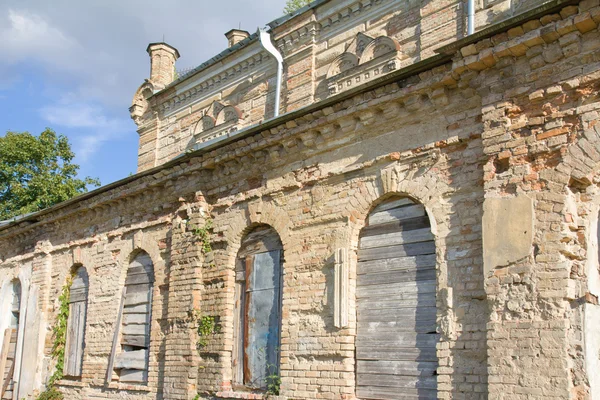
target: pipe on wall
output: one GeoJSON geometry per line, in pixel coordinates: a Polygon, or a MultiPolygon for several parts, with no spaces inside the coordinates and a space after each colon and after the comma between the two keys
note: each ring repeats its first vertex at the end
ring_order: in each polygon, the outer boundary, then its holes
{"type": "Polygon", "coordinates": [[[277,62],[277,80],[276,87],[275,102],[274,117],[279,116],[280,102],[281,87],[282,83],[283,63],[283,57],[278,51],[273,44],[271,40],[271,36],[268,32],[266,28],[259,28],[258,30],[260,41],[262,45],[270,54],[274,56],[277,62]]]}
{"type": "Polygon", "coordinates": [[[467,10],[468,14],[467,25],[467,35],[470,35],[474,33],[475,17],[474,19],[475,13],[475,0],[467,0],[467,10]]]}

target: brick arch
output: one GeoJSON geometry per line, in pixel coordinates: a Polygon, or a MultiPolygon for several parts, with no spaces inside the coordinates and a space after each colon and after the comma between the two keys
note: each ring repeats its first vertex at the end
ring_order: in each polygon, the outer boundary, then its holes
{"type": "Polygon", "coordinates": [[[365,225],[366,219],[371,210],[383,201],[393,196],[402,197],[408,197],[424,205],[430,220],[432,232],[436,238],[436,246],[441,233],[439,227],[445,219],[447,214],[444,210],[439,200],[442,196],[451,193],[452,189],[437,177],[423,174],[414,179],[402,179],[394,168],[381,170],[381,179],[377,182],[366,182],[364,190],[357,191],[357,201],[349,201],[346,211],[347,215],[351,216],[350,233],[350,248],[355,249],[357,245],[360,231],[365,225]]]}
{"type": "MultiPolygon", "coordinates": [[[[446,220],[449,213],[446,205],[440,201],[441,197],[451,194],[454,190],[430,169],[425,170],[421,169],[405,175],[394,167],[385,169],[380,172],[380,179],[366,182],[361,189],[356,191],[355,198],[349,200],[346,212],[350,219],[347,243],[351,260],[350,279],[356,281],[356,275],[357,253],[360,233],[370,212],[379,204],[389,198],[394,196],[411,198],[424,206],[430,221],[431,231],[434,236],[436,250],[437,288],[438,297],[444,305],[452,304],[452,293],[448,285],[449,276],[446,258],[446,237],[449,231],[446,220]]],[[[454,316],[451,307],[443,307],[438,310],[439,325],[443,337],[449,338],[454,330],[454,316]]]]}
{"type": "Polygon", "coordinates": [[[230,266],[234,265],[236,255],[240,248],[242,239],[245,235],[257,226],[262,225],[269,225],[278,233],[285,253],[292,248],[292,244],[290,234],[290,228],[291,222],[288,214],[280,208],[270,203],[259,201],[253,203],[249,203],[247,209],[239,211],[232,220],[226,221],[229,225],[229,229],[225,231],[224,238],[227,243],[226,265],[230,266]]]}
{"type": "MultiPolygon", "coordinates": [[[[132,246],[128,249],[124,249],[118,256],[116,261],[120,271],[119,276],[119,284],[121,288],[126,280],[127,270],[130,263],[140,251],[148,254],[153,264],[153,275],[155,282],[158,282],[157,271],[161,272],[164,271],[165,263],[163,258],[161,257],[158,245],[150,235],[138,230],[134,235],[132,242],[132,246]]],[[[155,291],[157,290],[158,286],[156,283],[155,287],[155,291]]]]}

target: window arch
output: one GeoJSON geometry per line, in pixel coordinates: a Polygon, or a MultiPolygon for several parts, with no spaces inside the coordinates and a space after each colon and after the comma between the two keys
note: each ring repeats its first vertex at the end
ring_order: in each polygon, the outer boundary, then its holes
{"type": "Polygon", "coordinates": [[[83,353],[85,346],[85,330],[87,315],[87,303],[89,279],[85,267],[79,266],[75,271],[70,289],[69,298],[69,315],[67,325],[66,347],[63,373],[65,376],[78,377],[82,376],[83,353]]]}
{"type": "Polygon", "coordinates": [[[356,301],[357,313],[356,364],[357,398],[383,399],[396,398],[400,392],[410,398],[437,399],[437,385],[436,372],[438,364],[436,349],[438,337],[436,330],[436,253],[434,240],[425,208],[411,199],[395,197],[383,202],[372,210],[360,235],[358,253],[356,301]]]}
{"type": "Polygon", "coordinates": [[[233,375],[234,385],[255,389],[265,389],[267,385],[266,376],[279,373],[279,358],[281,315],[283,247],[277,232],[270,226],[262,225],[254,229],[244,237],[236,261],[235,315],[234,334],[233,375]]]}
{"type": "Polygon", "coordinates": [[[149,255],[144,252],[138,252],[128,266],[124,292],[124,298],[120,312],[121,317],[120,326],[120,348],[114,362],[114,369],[117,373],[119,382],[134,383],[147,383],[148,377],[148,370],[151,323],[151,311],[154,276],[153,264],[149,255]]]}
{"type": "Polygon", "coordinates": [[[9,307],[9,322],[8,327],[3,333],[2,350],[6,350],[6,357],[0,361],[3,367],[0,371],[3,371],[3,376],[1,376],[0,388],[2,392],[1,399],[12,399],[15,388],[14,374],[16,366],[17,348],[17,342],[19,327],[21,320],[20,314],[21,302],[21,281],[15,278],[10,285],[11,289],[9,307]]]}

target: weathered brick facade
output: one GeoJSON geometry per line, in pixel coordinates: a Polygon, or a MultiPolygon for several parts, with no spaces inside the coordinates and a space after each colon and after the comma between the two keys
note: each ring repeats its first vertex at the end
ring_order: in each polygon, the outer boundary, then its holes
{"type": "MultiPolygon", "coordinates": [[[[4,304],[10,282],[19,277],[27,310],[19,332],[28,349],[23,356],[19,398],[29,398],[44,385],[55,364],[50,355],[59,294],[75,264],[85,266],[90,279],[82,377],[61,379],[58,386],[68,399],[124,398],[139,399],[247,398],[265,398],[265,393],[245,391],[234,383],[236,260],[244,237],[257,226],[269,225],[280,237],[283,255],[280,355],[281,399],[355,399],[357,383],[357,253],[361,232],[373,207],[397,195],[424,204],[435,241],[437,397],[441,399],[600,399],[600,278],[598,255],[600,120],[600,1],[478,1],[475,35],[465,36],[466,4],[457,1],[321,0],[293,17],[271,22],[271,34],[284,59],[281,116],[273,119],[276,65],[254,34],[172,84],[167,76],[179,53],[167,44],[150,45],[153,73],[137,92],[131,110],[140,132],[139,174],[28,217],[0,227],[0,305],[4,304]],[[139,249],[152,258],[154,277],[147,383],[138,385],[106,378],[128,264],[139,249]],[[347,251],[347,288],[339,291],[336,252],[347,251]],[[217,324],[201,337],[198,325],[206,319],[217,324]],[[202,240],[209,233],[210,249],[202,240]]],[[[396,399],[412,398],[396,387],[396,399]]]]}

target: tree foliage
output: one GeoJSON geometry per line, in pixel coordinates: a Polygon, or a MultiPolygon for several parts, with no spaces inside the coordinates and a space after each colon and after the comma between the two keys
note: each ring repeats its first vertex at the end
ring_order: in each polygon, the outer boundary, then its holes
{"type": "Polygon", "coordinates": [[[67,138],[62,135],[58,135],[52,130],[47,128],[38,137],[26,132],[8,132],[4,137],[0,137],[0,220],[8,219],[15,216],[38,211],[86,192],[88,185],[99,186],[100,182],[96,179],[88,177],[81,179],[76,178],[79,166],[72,163],[74,156],[67,138]]]}
{"type": "Polygon", "coordinates": [[[287,14],[290,14],[303,7],[311,3],[312,0],[287,0],[283,11],[287,14]]]}

